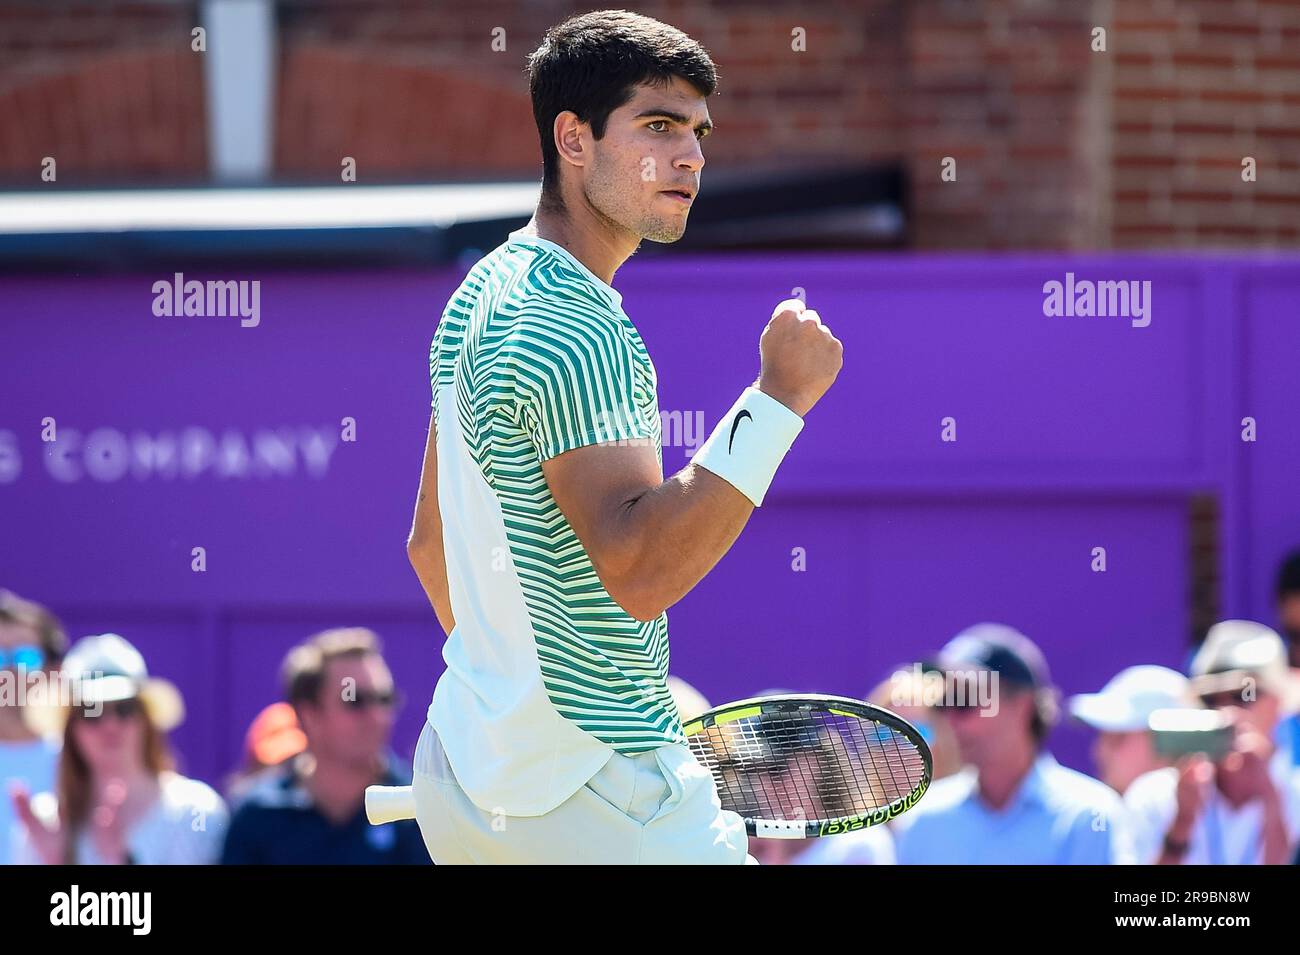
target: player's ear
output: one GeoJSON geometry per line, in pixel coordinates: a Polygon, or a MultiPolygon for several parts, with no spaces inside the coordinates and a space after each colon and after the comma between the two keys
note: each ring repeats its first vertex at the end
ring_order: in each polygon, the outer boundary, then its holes
{"type": "Polygon", "coordinates": [[[557,114],[553,128],[556,149],[561,159],[579,167],[585,166],[586,156],[583,146],[582,133],[587,127],[573,111],[567,110],[557,114]]]}

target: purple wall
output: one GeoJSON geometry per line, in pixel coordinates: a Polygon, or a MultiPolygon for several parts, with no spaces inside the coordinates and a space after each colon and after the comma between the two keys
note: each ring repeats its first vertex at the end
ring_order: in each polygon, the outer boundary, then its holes
{"type": "MultiPolygon", "coordinates": [[[[962,626],[987,618],[1013,623],[1041,642],[1065,691],[1093,690],[1123,665],[1183,662],[1188,630],[1188,495],[1204,490],[1221,495],[1223,611],[1273,622],[1268,593],[1277,558],[1300,541],[1300,423],[1296,400],[1300,353],[1300,260],[1195,257],[905,257],[802,255],[646,259],[628,264],[616,281],[657,365],[662,411],[703,414],[706,432],[757,370],[757,338],[774,304],[799,286],[846,345],[842,378],[813,414],[768,498],[732,552],[670,615],[674,668],[718,703],[772,686],[863,695],[898,664],[932,651],[962,626]],[[1152,324],[1142,329],[1121,318],[1045,318],[1042,283],[1077,278],[1152,281],[1152,324]],[[1259,441],[1240,441],[1242,416],[1258,418],[1259,441]],[[1108,572],[1090,571],[1094,546],[1107,548],[1108,572]],[[957,442],[939,440],[944,416],[957,419],[957,442]],[[791,570],[793,548],[804,548],[807,571],[791,570]]],[[[327,625],[366,624],[380,631],[408,700],[395,745],[409,752],[440,665],[441,633],[403,554],[428,416],[427,352],[436,319],[461,273],[448,272],[263,272],[186,277],[261,280],[261,325],[247,329],[231,318],[157,318],[152,313],[154,274],[0,278],[0,583],[55,608],[75,635],[116,628],[141,646],[155,671],[180,683],[191,711],[175,738],[190,770],[213,780],[235,763],[247,721],[276,695],[276,666],[290,644],[327,625]],[[358,441],[338,442],[343,417],[356,418],[358,441]],[[42,418],[54,417],[60,442],[41,443],[42,418]],[[193,546],[207,548],[207,573],[190,570],[193,546]]],[[[1053,741],[1065,761],[1086,766],[1086,735],[1063,727],[1053,741]]],[[[681,446],[665,446],[665,468],[675,471],[690,455],[681,446]]]]}

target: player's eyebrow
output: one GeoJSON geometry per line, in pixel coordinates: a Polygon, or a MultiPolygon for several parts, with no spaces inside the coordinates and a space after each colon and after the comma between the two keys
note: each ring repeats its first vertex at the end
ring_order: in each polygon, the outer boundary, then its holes
{"type": "MultiPolygon", "coordinates": [[[[644,110],[635,115],[633,119],[652,118],[661,118],[668,119],[680,125],[688,125],[690,119],[687,115],[668,109],[655,108],[644,110]]],[[[694,131],[712,131],[714,127],[711,120],[705,119],[694,126],[694,131]]]]}

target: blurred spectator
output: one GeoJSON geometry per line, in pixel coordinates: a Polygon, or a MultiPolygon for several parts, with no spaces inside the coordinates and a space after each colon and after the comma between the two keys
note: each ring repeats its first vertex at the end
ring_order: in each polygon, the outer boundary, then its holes
{"type": "Polygon", "coordinates": [[[285,696],[294,709],[307,742],[304,752],[259,776],[235,812],[222,856],[225,864],[429,864],[429,857],[414,819],[371,827],[364,813],[364,793],[367,785],[407,785],[411,780],[389,748],[397,698],[392,676],[382,656],[379,638],[370,630],[354,628],[327,631],[290,650],[281,671],[285,696]]]}
{"type": "Polygon", "coordinates": [[[906,669],[900,668],[886,681],[877,686],[868,697],[868,702],[892,711],[915,726],[930,748],[933,761],[933,778],[937,780],[958,772],[961,767],[960,751],[946,712],[929,700],[942,700],[943,673],[931,665],[920,663],[906,669]]]}
{"type": "Polygon", "coordinates": [[[15,858],[26,864],[208,864],[217,860],[227,820],[226,808],[217,793],[204,783],[176,774],[164,734],[183,720],[183,705],[177,689],[167,681],[149,677],[143,657],[129,642],[114,633],[85,637],[72,647],[63,663],[62,678],[69,681],[74,705],[39,710],[63,724],[63,743],[54,790],[31,797],[26,790],[14,794],[15,809],[25,829],[15,858]]]}
{"type": "Polygon", "coordinates": [[[1300,551],[1294,551],[1284,559],[1279,569],[1276,587],[1277,612],[1283,635],[1288,647],[1289,665],[1294,668],[1300,668],[1300,551]]]}
{"type": "Polygon", "coordinates": [[[1125,797],[1133,816],[1140,862],[1170,864],[1278,864],[1292,860],[1300,827],[1300,779],[1285,753],[1276,750],[1271,738],[1281,715],[1295,712],[1300,701],[1294,675],[1288,667],[1285,644],[1277,633],[1255,621],[1229,620],[1212,626],[1192,663],[1191,690],[1208,706],[1227,714],[1235,730],[1230,750],[1215,762],[1200,753],[1183,759],[1177,766],[1148,773],[1134,782],[1125,797]]]}
{"type": "Polygon", "coordinates": [[[244,747],[244,763],[227,782],[227,798],[233,808],[266,772],[302,752],[308,743],[299,725],[295,711],[290,704],[282,701],[265,706],[253,720],[246,733],[244,747]]]}
{"type": "Polygon", "coordinates": [[[15,816],[11,787],[20,786],[31,793],[53,789],[59,748],[57,736],[43,737],[28,724],[27,698],[35,679],[45,678],[41,681],[46,688],[66,648],[66,636],[59,622],[45,608],[0,589],[0,758],[0,861],[0,865],[9,864],[22,830],[15,816]]]}
{"type": "Polygon", "coordinates": [[[967,768],[933,784],[918,805],[894,821],[900,864],[1109,864],[1132,861],[1130,836],[1119,797],[1103,783],[1059,765],[1042,747],[1057,716],[1057,698],[1042,651],[1024,635],[1006,625],[980,624],[958,635],[944,647],[938,662],[945,671],[945,707],[967,768]]]}
{"type": "Polygon", "coordinates": [[[1165,667],[1142,665],[1127,668],[1111,679],[1099,693],[1079,694],[1069,700],[1069,710],[1076,720],[1099,731],[1091,752],[1102,781],[1122,795],[1139,776],[1169,765],[1169,761],[1157,753],[1148,726],[1148,718],[1155,710],[1192,706],[1187,676],[1165,667]]]}
{"type": "MultiPolygon", "coordinates": [[[[1277,614],[1288,649],[1288,659],[1290,667],[1300,669],[1300,551],[1295,551],[1285,558],[1279,569],[1276,588],[1277,614]]],[[[1287,752],[1292,766],[1300,768],[1300,713],[1293,713],[1281,719],[1275,739],[1280,748],[1287,752]]]]}

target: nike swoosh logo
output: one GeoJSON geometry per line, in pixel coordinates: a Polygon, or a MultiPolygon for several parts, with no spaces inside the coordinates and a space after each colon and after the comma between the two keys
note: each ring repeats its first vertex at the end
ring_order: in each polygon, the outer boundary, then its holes
{"type": "Polygon", "coordinates": [[[737,428],[743,418],[749,418],[752,420],[752,414],[747,410],[743,410],[735,417],[730,431],[728,447],[728,453],[730,454],[732,449],[732,445],[737,428]]]}

